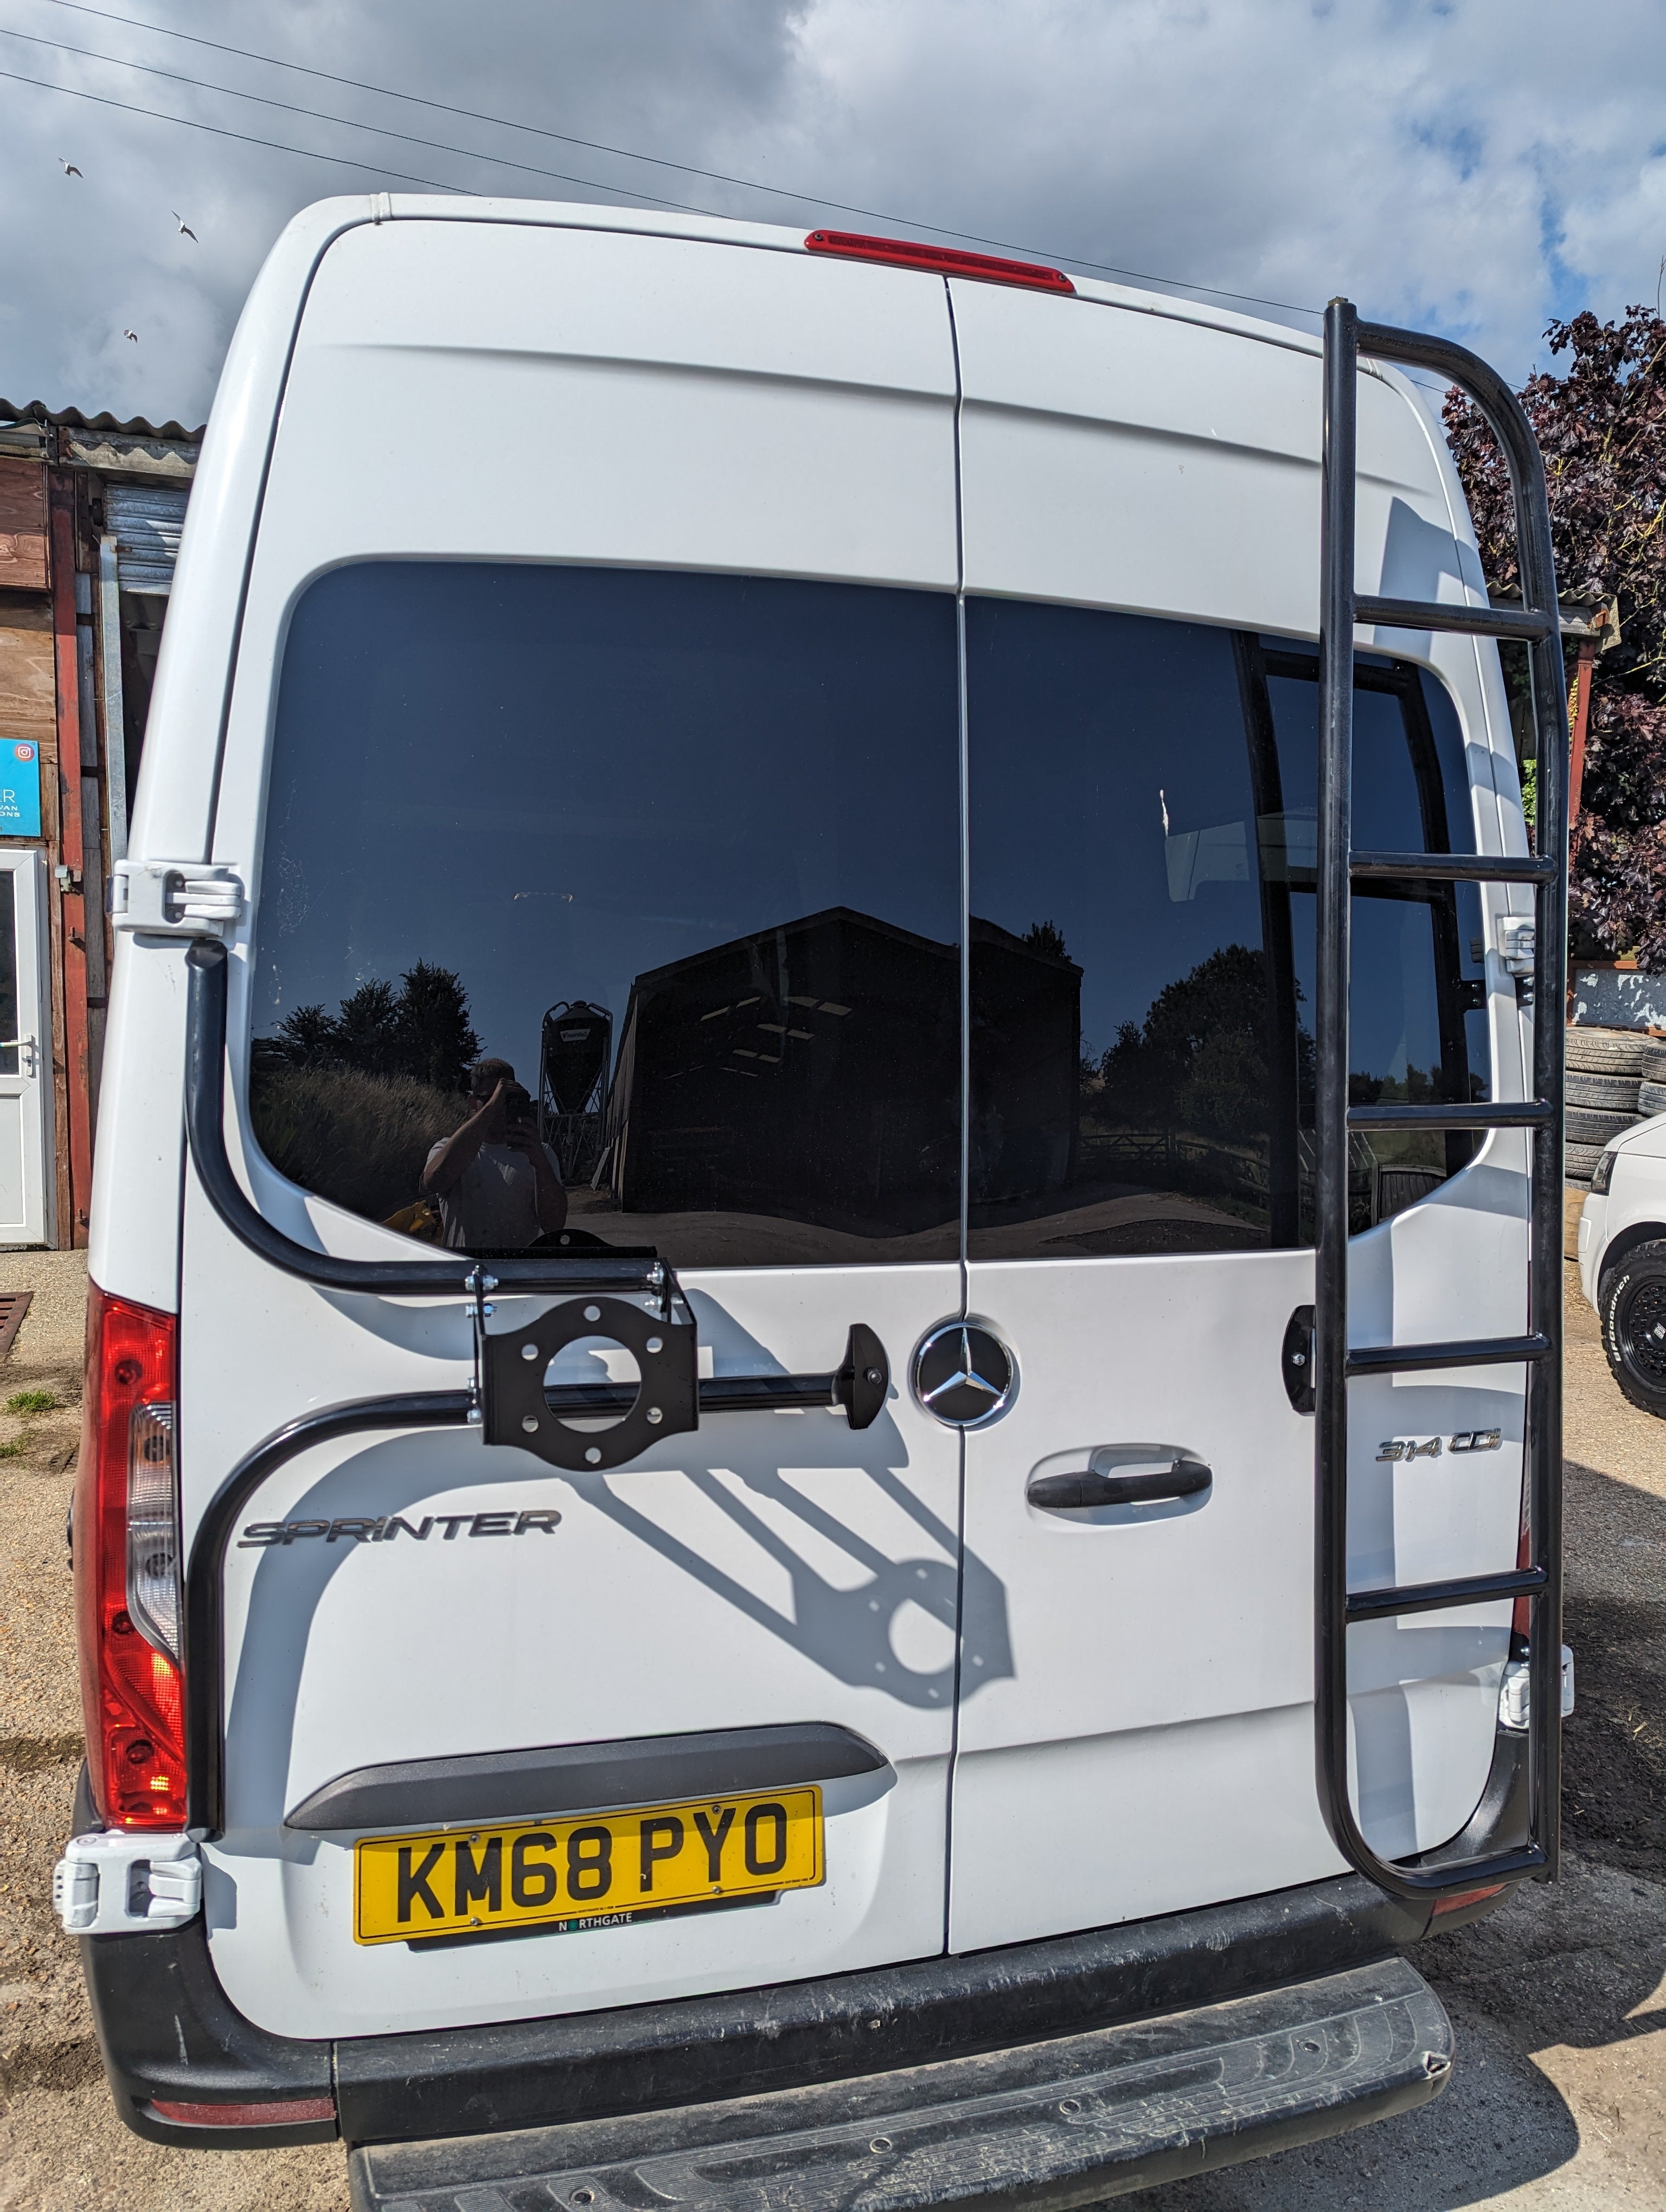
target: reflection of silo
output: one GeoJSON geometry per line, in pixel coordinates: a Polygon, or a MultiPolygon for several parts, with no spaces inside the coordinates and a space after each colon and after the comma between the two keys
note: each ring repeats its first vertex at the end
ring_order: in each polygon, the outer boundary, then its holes
{"type": "Polygon", "coordinates": [[[582,1001],[558,1002],[545,1013],[541,1028],[538,1108],[540,1134],[555,1149],[569,1182],[587,1172],[594,1164],[599,1144],[601,1106],[611,1057],[611,1015],[606,1009],[582,1001]]]}

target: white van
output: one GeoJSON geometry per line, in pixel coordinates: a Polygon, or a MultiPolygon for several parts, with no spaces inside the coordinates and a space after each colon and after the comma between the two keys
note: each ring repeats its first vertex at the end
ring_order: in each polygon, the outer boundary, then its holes
{"type": "Polygon", "coordinates": [[[1554,747],[1539,776],[1541,858],[1529,855],[1494,635],[1531,641],[1541,733],[1560,729],[1560,653],[1538,457],[1508,394],[1471,356],[1333,311],[1319,341],[1210,308],[933,246],[579,206],[382,198],[318,205],[287,229],[254,288],[225,366],[182,545],[125,868],[99,1136],[88,1425],[75,1522],[89,1762],[59,1881],[123,2118],[153,2141],[233,2147],[344,2139],[357,2206],[924,2203],[1004,2193],[1074,2204],[1333,2131],[1436,2094],[1452,2057],[1446,2018],[1403,1951],[1556,1865],[1560,1022],[1535,1041],[1528,989],[1560,1007],[1561,797],[1554,747]],[[1404,375],[1355,353],[1411,360],[1479,392],[1522,478],[1526,609],[1489,611],[1462,491],[1426,402],[1404,375]]]}
{"type": "Polygon", "coordinates": [[[1626,1398],[1641,1409],[1666,1419],[1666,1115],[1657,1111],[1612,1138],[1596,1161],[1578,1224],[1578,1248],[1582,1290],[1601,1319],[1604,1350],[1614,1380],[1626,1398]]]}

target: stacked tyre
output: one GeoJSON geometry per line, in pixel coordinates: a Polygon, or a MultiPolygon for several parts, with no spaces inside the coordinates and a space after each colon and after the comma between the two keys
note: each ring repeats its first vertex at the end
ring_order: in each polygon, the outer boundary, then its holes
{"type": "Polygon", "coordinates": [[[1566,1179],[1571,1185],[1588,1186],[1601,1154],[1611,1139],[1647,1115],[1666,1109],[1666,1048],[1640,1031],[1570,1025],[1566,1034],[1566,1179]]]}
{"type": "Polygon", "coordinates": [[[1666,1111],[1666,1041],[1651,1039],[1645,1054],[1639,1091],[1639,1111],[1644,1119],[1666,1111]]]}

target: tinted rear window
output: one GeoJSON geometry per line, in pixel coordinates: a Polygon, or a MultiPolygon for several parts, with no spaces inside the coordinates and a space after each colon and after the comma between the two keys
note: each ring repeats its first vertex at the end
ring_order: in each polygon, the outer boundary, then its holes
{"type": "MultiPolygon", "coordinates": [[[[1024,602],[972,599],[968,605],[970,971],[970,1257],[988,1260],[1230,1250],[1307,1243],[1312,1235],[1317,659],[1315,653],[1201,625],[1024,602]]],[[[1467,1100],[1488,1091],[1479,902],[1473,887],[1374,884],[1354,897],[1349,1087],[1355,1102],[1467,1100]]],[[[1438,685],[1411,665],[1362,659],[1356,675],[1354,842],[1383,850],[1474,849],[1468,791],[1456,714],[1438,685]]],[[[1473,1155],[1466,1136],[1372,1133],[1351,1143],[1352,1225],[1361,1231],[1426,1194],[1473,1155]]]]}
{"type": "Polygon", "coordinates": [[[767,580],[585,568],[386,563],[331,572],[296,608],[283,663],[273,751],[258,952],[252,1088],[257,1133],[272,1162],[307,1188],[412,1234],[479,1250],[526,1249],[534,1237],[655,1249],[681,1266],[953,1258],[958,1250],[959,954],[958,754],[955,606],[942,595],[767,580]],[[498,1115],[447,1186],[487,1082],[464,1088],[483,1059],[513,1070],[514,1127],[498,1115]],[[538,1152],[566,1188],[559,1229],[532,1169],[538,1152]]]}
{"type": "MultiPolygon", "coordinates": [[[[954,1259],[994,1260],[1225,1250],[1303,1243],[1311,1237],[1316,660],[1312,650],[1200,625],[1018,601],[967,602],[964,763],[954,601],[945,595],[777,580],[552,567],[381,562],[332,572],[306,593],[294,617],[280,685],[260,899],[251,1085],[257,1137],[277,1167],[307,1188],[414,1237],[477,1252],[607,1246],[694,1267],[954,1259]],[[963,939],[971,1026],[962,1060],[963,939]]],[[[1350,1082],[1355,1101],[1465,1100],[1488,1093],[1479,900],[1473,887],[1373,884],[1355,896],[1350,1082]]],[[[1383,849],[1473,848],[1462,734],[1449,699],[1415,666],[1365,657],[1357,672],[1355,842],[1383,849]]],[[[1352,1146],[1353,1226],[1364,1229],[1425,1195],[1474,1155],[1466,1135],[1373,1133],[1352,1146]]]]}

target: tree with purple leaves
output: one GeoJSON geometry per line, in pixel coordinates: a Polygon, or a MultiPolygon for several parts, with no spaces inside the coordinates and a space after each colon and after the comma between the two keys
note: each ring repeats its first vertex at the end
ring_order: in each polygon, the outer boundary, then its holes
{"type": "MultiPolygon", "coordinates": [[[[1620,321],[1604,324],[1589,312],[1550,325],[1545,336],[1553,357],[1569,356],[1566,374],[1536,373],[1519,392],[1546,460],[1559,588],[1565,599],[1606,602],[1617,611],[1620,641],[1594,664],[1580,817],[1574,833],[1570,915],[1576,939],[1613,954],[1634,953],[1645,971],[1666,971],[1666,325],[1657,309],[1632,306],[1620,321]]],[[[1474,517],[1487,582],[1496,591],[1519,588],[1509,484],[1502,458],[1478,412],[1456,391],[1447,396],[1444,419],[1474,517]]]]}

